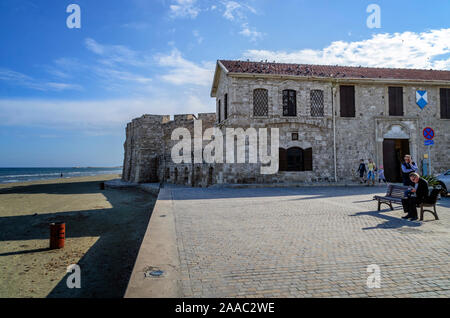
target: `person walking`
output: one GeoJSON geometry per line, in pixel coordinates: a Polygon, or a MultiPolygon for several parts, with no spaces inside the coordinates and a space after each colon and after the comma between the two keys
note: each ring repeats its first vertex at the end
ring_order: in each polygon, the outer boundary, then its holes
{"type": "Polygon", "coordinates": [[[375,184],[375,174],[376,166],[372,159],[369,159],[368,166],[368,170],[367,177],[368,187],[372,181],[372,186],[376,185],[375,184]]]}
{"type": "Polygon", "coordinates": [[[412,161],[411,156],[408,154],[404,156],[404,162],[401,163],[403,185],[408,186],[414,186],[414,185],[410,179],[409,175],[413,172],[417,172],[418,168],[415,162],[412,161]]]}
{"type": "Polygon", "coordinates": [[[365,182],[364,177],[364,175],[366,171],[366,166],[363,159],[361,159],[360,162],[360,164],[357,170],[358,173],[359,171],[360,183],[363,184],[365,182]]]}
{"type": "Polygon", "coordinates": [[[404,211],[407,215],[401,218],[405,219],[417,220],[417,206],[424,202],[426,202],[429,196],[428,189],[428,184],[426,180],[420,177],[418,173],[414,172],[409,175],[410,180],[413,185],[411,189],[407,193],[407,198],[402,199],[402,204],[404,211]]]}
{"type": "Polygon", "coordinates": [[[381,165],[378,170],[377,173],[378,171],[378,181],[380,184],[382,180],[385,184],[386,183],[386,179],[384,173],[384,169],[382,165],[381,165]]]}

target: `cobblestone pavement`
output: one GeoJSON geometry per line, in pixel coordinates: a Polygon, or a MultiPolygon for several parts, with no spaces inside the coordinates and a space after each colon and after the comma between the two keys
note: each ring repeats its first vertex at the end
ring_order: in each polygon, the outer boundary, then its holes
{"type": "Polygon", "coordinates": [[[387,209],[377,212],[377,203],[371,200],[374,194],[383,192],[384,188],[349,187],[303,188],[219,189],[173,188],[172,193],[182,279],[182,294],[186,297],[450,297],[450,198],[439,200],[438,213],[441,220],[435,221],[431,214],[426,213],[424,222],[402,221],[403,210],[399,207],[393,211],[387,209]],[[371,264],[379,265],[381,273],[381,288],[367,288],[367,267],[371,264]]]}

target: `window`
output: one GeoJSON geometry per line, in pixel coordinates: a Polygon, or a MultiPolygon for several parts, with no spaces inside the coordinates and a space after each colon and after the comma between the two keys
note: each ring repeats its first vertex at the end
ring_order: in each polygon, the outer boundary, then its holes
{"type": "Polygon", "coordinates": [[[294,90],[283,90],[283,116],[296,116],[296,91],[294,90]]]}
{"type": "Polygon", "coordinates": [[[222,122],[221,121],[221,102],[219,98],[218,103],[218,123],[222,122]]]}
{"type": "Polygon", "coordinates": [[[441,88],[440,91],[440,106],[441,118],[444,119],[450,119],[450,88],[441,88]]]}
{"type": "Polygon", "coordinates": [[[224,119],[225,121],[228,117],[228,94],[225,94],[224,99],[224,119]]]}
{"type": "Polygon", "coordinates": [[[298,133],[295,132],[291,134],[292,140],[298,140],[298,133]]]}
{"type": "Polygon", "coordinates": [[[253,92],[253,115],[256,116],[268,116],[268,93],[267,89],[255,89],[253,92]]]}
{"type": "Polygon", "coordinates": [[[279,171],[312,171],[312,148],[304,149],[297,147],[292,147],[286,150],[282,148],[279,148],[279,171]]]}
{"type": "Polygon", "coordinates": [[[347,86],[341,85],[340,88],[340,116],[343,117],[355,117],[355,93],[354,86],[347,86]]]}
{"type": "Polygon", "coordinates": [[[311,114],[311,116],[316,117],[323,117],[324,115],[324,100],[323,91],[321,90],[311,90],[310,93],[311,114]]]}
{"type": "Polygon", "coordinates": [[[392,116],[403,116],[403,88],[401,87],[390,87],[388,88],[389,100],[389,115],[392,116]]]}

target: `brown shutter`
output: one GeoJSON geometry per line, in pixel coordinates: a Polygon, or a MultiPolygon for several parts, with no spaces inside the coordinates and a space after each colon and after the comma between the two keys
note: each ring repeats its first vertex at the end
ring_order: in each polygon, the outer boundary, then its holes
{"type": "Polygon", "coordinates": [[[390,87],[388,88],[389,100],[389,115],[392,116],[403,116],[403,88],[401,87],[390,87]]]}
{"type": "Polygon", "coordinates": [[[294,90],[290,90],[289,93],[289,115],[292,116],[296,116],[296,91],[294,90]]]}
{"type": "Polygon", "coordinates": [[[304,170],[307,171],[312,171],[312,148],[309,148],[304,150],[304,170]]]}
{"type": "Polygon", "coordinates": [[[450,89],[445,88],[441,88],[440,91],[440,104],[441,118],[444,119],[450,119],[450,89]]]}
{"type": "Polygon", "coordinates": [[[287,154],[285,149],[281,148],[279,148],[279,171],[286,171],[287,169],[287,154]]]}
{"type": "Polygon", "coordinates": [[[340,113],[341,117],[355,117],[355,95],[354,86],[349,86],[341,85],[340,88],[340,113]]]}
{"type": "Polygon", "coordinates": [[[287,90],[283,90],[283,116],[288,116],[288,107],[289,99],[288,92],[287,90]]]}

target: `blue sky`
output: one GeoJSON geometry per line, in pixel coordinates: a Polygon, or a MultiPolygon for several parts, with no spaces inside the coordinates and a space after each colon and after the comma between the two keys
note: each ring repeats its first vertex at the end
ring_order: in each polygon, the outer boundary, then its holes
{"type": "Polygon", "coordinates": [[[0,167],[47,166],[105,166],[122,165],[126,122],[143,114],[163,114],[213,112],[215,103],[209,95],[216,59],[243,59],[306,63],[450,69],[450,2],[445,0],[428,3],[424,1],[356,1],[248,0],[242,1],[208,0],[1,0],[0,8],[0,167]],[[73,3],[81,7],[81,29],[68,29],[66,7],[73,3]],[[381,28],[368,28],[366,7],[373,3],[381,7],[381,28]]]}

